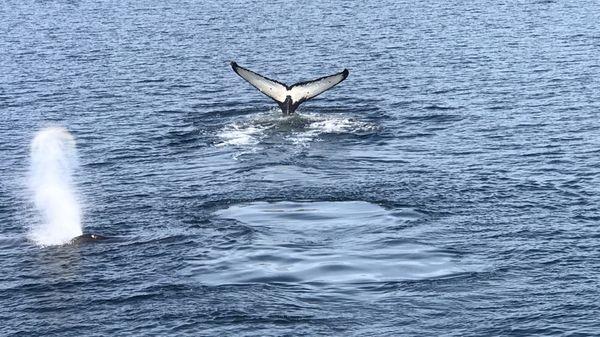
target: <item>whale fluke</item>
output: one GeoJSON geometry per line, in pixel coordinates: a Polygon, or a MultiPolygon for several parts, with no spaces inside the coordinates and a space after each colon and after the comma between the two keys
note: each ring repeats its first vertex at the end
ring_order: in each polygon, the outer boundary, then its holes
{"type": "Polygon", "coordinates": [[[331,75],[322,77],[314,80],[297,83],[289,87],[285,84],[261,75],[240,66],[235,62],[231,62],[231,66],[236,73],[260,91],[278,103],[279,106],[284,114],[292,114],[298,107],[302,103],[330,89],[344,80],[348,77],[349,72],[346,68],[341,72],[331,75]]]}
{"type": "Polygon", "coordinates": [[[107,239],[107,237],[101,235],[95,234],[84,234],[73,238],[69,243],[76,244],[89,242],[93,242],[107,239]]]}

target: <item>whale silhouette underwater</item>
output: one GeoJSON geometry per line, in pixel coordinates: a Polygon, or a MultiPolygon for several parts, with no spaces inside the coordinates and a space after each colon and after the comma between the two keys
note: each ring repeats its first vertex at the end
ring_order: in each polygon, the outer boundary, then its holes
{"type": "Polygon", "coordinates": [[[294,113],[300,104],[319,95],[337,85],[348,77],[349,71],[346,69],[338,73],[313,80],[297,83],[290,86],[275,80],[268,78],[250,70],[240,66],[235,62],[231,62],[231,66],[237,74],[261,92],[275,101],[281,109],[284,115],[289,115],[294,113]]]}

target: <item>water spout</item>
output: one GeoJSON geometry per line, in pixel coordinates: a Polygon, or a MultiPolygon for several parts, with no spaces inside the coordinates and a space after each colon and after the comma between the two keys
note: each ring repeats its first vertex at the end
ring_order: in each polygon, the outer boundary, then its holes
{"type": "Polygon", "coordinates": [[[41,216],[40,222],[31,226],[29,233],[29,238],[41,245],[58,245],[67,243],[75,237],[82,235],[81,210],[74,191],[72,175],[74,169],[77,165],[77,158],[74,137],[63,127],[51,127],[42,130],[37,133],[31,144],[31,165],[29,177],[29,183],[33,196],[34,203],[41,216]]]}

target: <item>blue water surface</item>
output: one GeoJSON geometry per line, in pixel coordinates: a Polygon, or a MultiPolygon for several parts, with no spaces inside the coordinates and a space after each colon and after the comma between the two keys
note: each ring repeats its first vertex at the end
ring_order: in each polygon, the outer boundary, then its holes
{"type": "Polygon", "coordinates": [[[554,335],[591,336],[600,335],[600,229],[600,1],[308,1],[7,1],[0,8],[0,336],[294,336],[495,336],[554,335]],[[84,232],[111,237],[98,243],[43,247],[28,239],[28,229],[38,220],[27,184],[30,141],[40,128],[55,125],[65,126],[76,138],[80,165],[74,177],[83,213],[84,232]],[[302,105],[295,117],[282,117],[275,104],[231,72],[229,60],[289,84],[350,69],[350,76],[337,87],[302,105]]]}

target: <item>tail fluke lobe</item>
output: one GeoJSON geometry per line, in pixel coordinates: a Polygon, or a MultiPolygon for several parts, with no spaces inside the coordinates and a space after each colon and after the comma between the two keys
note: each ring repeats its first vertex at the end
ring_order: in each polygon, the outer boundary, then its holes
{"type": "Polygon", "coordinates": [[[271,98],[279,103],[283,103],[286,98],[287,86],[277,81],[270,79],[238,65],[234,62],[231,62],[231,66],[236,73],[264,94],[271,98]]]}
{"type": "Polygon", "coordinates": [[[313,98],[337,85],[347,78],[349,74],[349,70],[345,69],[342,72],[320,78],[315,80],[297,83],[292,86],[289,91],[293,102],[299,104],[309,99],[313,98]]]}

